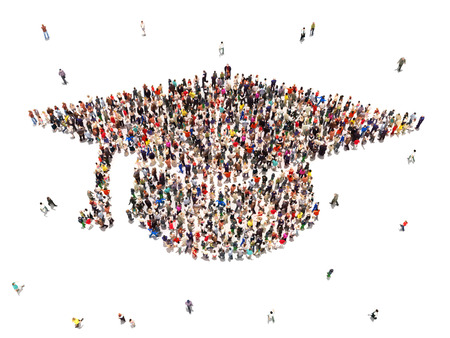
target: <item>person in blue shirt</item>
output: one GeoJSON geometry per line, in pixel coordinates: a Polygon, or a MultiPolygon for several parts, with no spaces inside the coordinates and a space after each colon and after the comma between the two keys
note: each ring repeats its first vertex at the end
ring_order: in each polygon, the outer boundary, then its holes
{"type": "Polygon", "coordinates": [[[22,291],[25,285],[23,285],[19,288],[18,284],[17,286],[15,282],[13,282],[12,285],[14,289],[17,293],[19,296],[22,291]]]}

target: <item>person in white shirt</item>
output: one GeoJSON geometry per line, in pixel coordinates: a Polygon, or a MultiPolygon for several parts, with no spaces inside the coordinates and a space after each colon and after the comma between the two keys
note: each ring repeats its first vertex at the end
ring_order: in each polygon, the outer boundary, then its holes
{"type": "Polygon", "coordinates": [[[219,56],[225,55],[224,54],[224,45],[222,41],[219,47],[219,56]]]}
{"type": "Polygon", "coordinates": [[[143,21],[142,20],[140,25],[143,32],[143,36],[146,36],[145,27],[145,25],[143,21]]]}

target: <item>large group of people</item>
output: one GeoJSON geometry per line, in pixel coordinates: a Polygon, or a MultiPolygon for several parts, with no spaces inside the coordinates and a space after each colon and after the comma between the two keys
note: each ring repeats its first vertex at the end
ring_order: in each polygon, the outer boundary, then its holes
{"type": "MultiPolygon", "coordinates": [[[[158,87],[143,85],[142,91],[135,88],[131,93],[125,91],[103,98],[87,96],[85,100],[50,108],[45,111],[31,110],[29,115],[35,125],[50,125],[53,130],[78,136],[81,142],[97,143],[100,147],[95,171],[96,187],[88,193],[90,207],[80,211],[79,221],[83,226],[97,224],[103,231],[114,224],[110,209],[109,173],[114,155],[120,153],[137,155],[127,216],[129,220],[148,230],[150,238],[160,238],[169,251],[189,253],[195,258],[228,260],[250,258],[283,246],[306,228],[312,228],[320,213],[319,203],[314,200],[312,174],[309,161],[344,150],[355,149],[368,142],[383,141],[387,135],[403,134],[414,128],[417,113],[400,115],[394,111],[381,111],[339,94],[326,96],[316,90],[308,89],[244,74],[231,75],[231,68],[228,64],[220,74],[215,71],[209,79],[205,70],[201,79],[168,80],[168,90],[164,91],[161,83],[158,87]]],[[[424,121],[422,116],[416,128],[424,121]]]]}

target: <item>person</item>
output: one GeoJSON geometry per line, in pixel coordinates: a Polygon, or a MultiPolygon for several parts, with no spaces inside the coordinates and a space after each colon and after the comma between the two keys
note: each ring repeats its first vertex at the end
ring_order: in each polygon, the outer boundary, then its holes
{"type": "Polygon", "coordinates": [[[333,206],[335,205],[339,206],[338,199],[339,195],[336,193],[335,193],[333,198],[331,202],[329,203],[333,206]]]}
{"type": "Polygon", "coordinates": [[[219,56],[223,56],[224,54],[224,46],[223,42],[221,42],[219,48],[219,56]]]}
{"type": "Polygon", "coordinates": [[[420,127],[420,126],[423,122],[425,117],[423,116],[422,115],[419,119],[418,123],[415,128],[417,131],[420,127]]]}
{"type": "Polygon", "coordinates": [[[146,36],[145,27],[145,25],[143,21],[141,21],[140,26],[143,32],[143,36],[146,36]]]}
{"type": "Polygon", "coordinates": [[[65,72],[61,69],[59,69],[59,75],[62,79],[63,80],[63,84],[66,85],[68,83],[65,78],[66,76],[65,72]]]}
{"type": "Polygon", "coordinates": [[[301,44],[304,40],[306,35],[305,31],[305,27],[303,27],[301,34],[300,40],[301,44]]]}
{"type": "Polygon", "coordinates": [[[46,216],[46,215],[48,212],[49,211],[47,207],[41,202],[40,203],[40,208],[41,212],[43,212],[45,216],[46,216]]]}
{"type": "Polygon", "coordinates": [[[405,227],[408,223],[406,220],[402,223],[404,224],[400,224],[401,228],[401,231],[405,231],[405,227]]]}
{"type": "Polygon", "coordinates": [[[47,201],[49,206],[53,209],[54,207],[58,207],[57,206],[52,200],[50,197],[47,197],[47,201]]]}
{"type": "Polygon", "coordinates": [[[129,319],[129,321],[131,328],[134,328],[136,325],[134,321],[135,320],[129,319]]]}
{"type": "Polygon", "coordinates": [[[49,40],[49,35],[46,27],[43,23],[41,27],[41,28],[44,34],[44,37],[46,41],[49,40]]]}
{"type": "Polygon", "coordinates": [[[275,322],[274,317],[274,310],[272,310],[268,315],[268,322],[269,324],[271,320],[273,323],[275,322]]]}
{"type": "Polygon", "coordinates": [[[189,313],[190,315],[192,311],[192,309],[193,303],[188,299],[185,303],[186,307],[187,305],[187,309],[189,313]]]}
{"type": "Polygon", "coordinates": [[[415,156],[416,150],[413,150],[412,154],[406,159],[408,159],[408,163],[412,162],[415,163],[415,156]]]}
{"type": "Polygon", "coordinates": [[[18,284],[17,286],[15,282],[13,282],[12,285],[14,289],[17,293],[19,296],[22,291],[25,285],[22,285],[19,289],[18,284]]]}
{"type": "Polygon", "coordinates": [[[315,27],[315,23],[314,22],[311,24],[310,35],[311,36],[315,35],[314,34],[315,27]]]}
{"type": "Polygon", "coordinates": [[[72,318],[72,322],[75,324],[75,328],[81,328],[81,323],[84,319],[85,318],[80,319],[74,318],[72,318]]]}
{"type": "Polygon", "coordinates": [[[330,279],[331,275],[334,271],[334,269],[330,269],[327,274],[327,279],[330,279]]]}
{"type": "Polygon", "coordinates": [[[125,317],[120,313],[119,312],[118,317],[121,323],[121,325],[125,323],[126,321],[125,317]]]}
{"type": "Polygon", "coordinates": [[[372,311],[371,318],[372,320],[376,320],[378,315],[378,309],[376,309],[373,313],[372,311]]]}
{"type": "Polygon", "coordinates": [[[398,65],[397,71],[400,72],[403,65],[403,64],[407,63],[406,62],[405,58],[401,57],[403,58],[400,58],[398,62],[397,61],[398,65]]]}

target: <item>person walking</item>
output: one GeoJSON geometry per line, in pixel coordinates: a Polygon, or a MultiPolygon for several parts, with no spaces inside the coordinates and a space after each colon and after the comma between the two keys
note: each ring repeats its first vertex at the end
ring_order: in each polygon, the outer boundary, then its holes
{"type": "Polygon", "coordinates": [[[401,231],[405,231],[405,227],[408,223],[406,220],[402,223],[404,224],[400,224],[401,228],[401,231]]]}
{"type": "Polygon", "coordinates": [[[192,311],[192,309],[193,303],[188,299],[185,303],[186,307],[187,305],[187,309],[189,313],[190,315],[192,311]]]}
{"type": "Polygon", "coordinates": [[[135,320],[129,319],[129,321],[131,328],[134,328],[136,325],[134,321],[135,320]]]}
{"type": "Polygon", "coordinates": [[[405,58],[401,57],[403,58],[400,58],[398,62],[397,61],[398,65],[397,71],[400,72],[403,65],[403,64],[407,63],[406,62],[405,58]]]}
{"type": "Polygon", "coordinates": [[[52,200],[50,197],[47,197],[47,201],[49,206],[53,209],[54,207],[58,207],[57,206],[52,200]]]}
{"type": "Polygon", "coordinates": [[[269,312],[268,317],[268,322],[269,324],[271,320],[273,323],[275,322],[274,317],[274,310],[273,310],[269,312]]]}
{"type": "Polygon", "coordinates": [[[315,25],[314,21],[311,25],[310,32],[310,36],[313,36],[314,35],[315,25]]]}
{"type": "Polygon", "coordinates": [[[412,154],[407,158],[408,160],[408,164],[411,162],[415,163],[415,156],[416,150],[413,150],[412,154]]]}
{"type": "Polygon", "coordinates": [[[85,318],[80,319],[74,318],[72,318],[72,322],[75,324],[75,328],[81,328],[81,323],[84,319],[85,318]]]}
{"type": "Polygon", "coordinates": [[[143,32],[143,36],[146,36],[145,27],[145,25],[143,21],[141,21],[140,26],[143,32]]]}
{"type": "Polygon", "coordinates": [[[376,320],[378,315],[378,309],[375,310],[375,311],[371,313],[370,318],[371,316],[372,321],[376,320]]]}
{"type": "Polygon", "coordinates": [[[302,43],[304,40],[306,35],[305,28],[304,26],[301,33],[300,42],[302,43]]]}
{"type": "Polygon", "coordinates": [[[65,78],[66,76],[65,72],[61,69],[59,69],[59,76],[62,78],[64,86],[65,84],[66,86],[68,82],[67,82],[65,78]]]}
{"type": "Polygon", "coordinates": [[[327,274],[327,279],[330,279],[331,277],[331,275],[334,271],[334,269],[330,269],[327,274]]]}
{"type": "Polygon", "coordinates": [[[12,285],[14,289],[17,293],[19,296],[21,292],[22,292],[25,285],[23,285],[19,288],[18,284],[17,286],[15,282],[13,282],[12,285]]]}
{"type": "Polygon", "coordinates": [[[41,202],[40,203],[40,209],[44,214],[45,217],[48,212],[49,211],[47,207],[41,202]]]}
{"type": "Polygon", "coordinates": [[[219,56],[223,56],[224,54],[224,46],[223,42],[221,42],[219,48],[219,56]]]}
{"type": "Polygon", "coordinates": [[[44,34],[44,37],[46,41],[49,40],[49,35],[46,27],[43,23],[41,27],[41,28],[44,34]]]}
{"type": "Polygon", "coordinates": [[[126,321],[125,317],[120,313],[119,312],[118,317],[121,323],[122,326],[126,321]]]}
{"type": "Polygon", "coordinates": [[[423,116],[422,115],[419,119],[418,123],[415,128],[417,131],[420,127],[420,126],[423,122],[425,117],[423,116]]]}
{"type": "Polygon", "coordinates": [[[335,193],[333,198],[331,202],[329,203],[333,206],[335,205],[339,206],[338,199],[339,195],[336,193],[335,193]]]}

